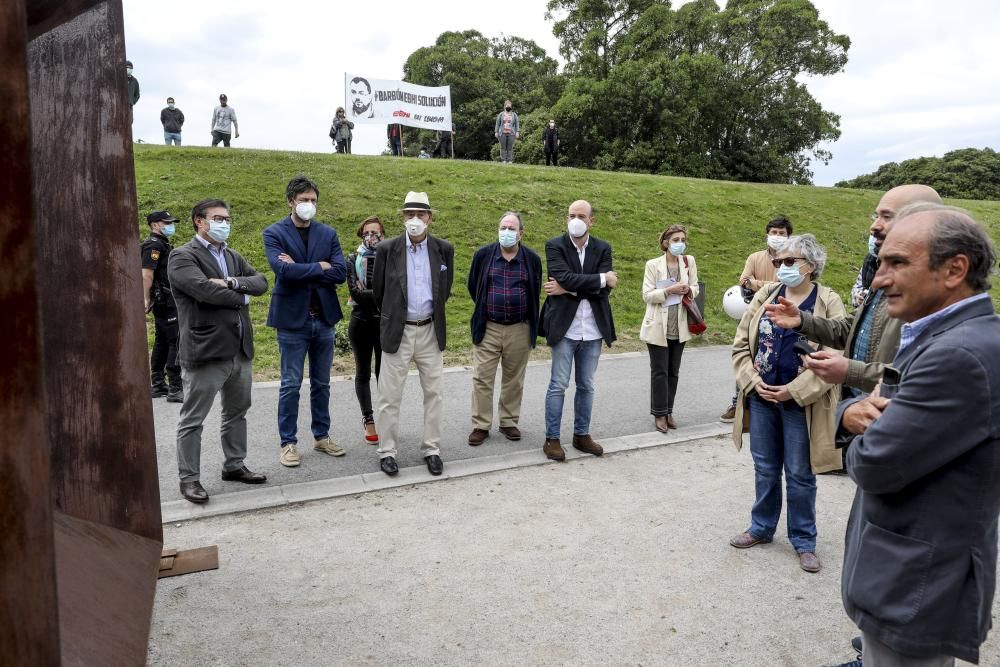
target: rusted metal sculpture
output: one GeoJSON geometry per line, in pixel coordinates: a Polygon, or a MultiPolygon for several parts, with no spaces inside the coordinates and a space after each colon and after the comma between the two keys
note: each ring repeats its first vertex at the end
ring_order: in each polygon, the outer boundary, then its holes
{"type": "Polygon", "coordinates": [[[0,176],[0,507],[0,662],[15,665],[95,664],[144,665],[162,542],[152,409],[149,398],[145,334],[135,229],[137,219],[121,3],[84,0],[14,0],[0,3],[0,141],[8,163],[0,176]]]}

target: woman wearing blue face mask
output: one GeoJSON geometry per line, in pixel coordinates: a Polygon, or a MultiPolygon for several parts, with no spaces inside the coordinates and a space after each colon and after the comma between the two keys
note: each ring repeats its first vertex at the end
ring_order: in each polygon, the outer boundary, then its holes
{"type": "Polygon", "coordinates": [[[379,312],[373,296],[372,288],[375,260],[375,246],[384,239],[384,227],[378,216],[371,216],[363,221],[356,232],[361,241],[359,247],[347,257],[347,282],[350,294],[349,305],[353,306],[348,328],[348,336],[355,359],[355,389],[361,410],[366,442],[371,445],[378,445],[379,439],[374,422],[370,385],[373,355],[376,380],[380,372],[381,352],[379,326],[379,312]]]}
{"type": "Polygon", "coordinates": [[[685,344],[691,337],[687,323],[687,311],[680,303],[685,294],[694,300],[698,293],[697,267],[693,257],[685,254],[687,237],[686,227],[672,224],[660,235],[659,244],[663,254],[646,262],[642,291],[646,311],[640,331],[640,339],[647,344],[651,370],[651,412],[656,430],[663,432],[677,427],[672,415],[673,406],[678,384],[681,359],[685,344]]]}
{"type": "Polygon", "coordinates": [[[748,529],[729,540],[732,547],[747,548],[772,541],[781,512],[782,500],[781,478],[784,470],[786,485],[788,538],[798,555],[800,567],[807,572],[818,572],[821,564],[816,556],[816,474],[841,469],[842,460],[834,442],[834,411],[839,399],[839,387],[822,381],[803,367],[801,356],[793,347],[800,337],[796,331],[783,329],[772,323],[763,306],[784,297],[818,317],[841,319],[847,315],[842,300],[833,290],[815,282],[823,271],[827,254],[812,235],[792,236],[774,258],[779,283],[769,283],[758,291],[739,324],[734,341],[732,357],[739,393],[732,440],[740,450],[744,431],[749,430],[751,452],[754,463],[756,493],[748,529]]]}

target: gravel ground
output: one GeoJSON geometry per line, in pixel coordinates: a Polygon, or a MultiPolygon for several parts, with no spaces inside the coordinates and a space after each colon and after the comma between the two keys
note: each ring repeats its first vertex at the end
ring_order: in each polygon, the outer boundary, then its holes
{"type": "MultiPolygon", "coordinates": [[[[817,552],[824,564],[821,574],[803,573],[781,527],[774,543],[739,552],[728,545],[728,537],[746,527],[753,494],[753,471],[748,450],[737,454],[727,439],[711,439],[555,464],[511,470],[306,504],[165,526],[165,545],[181,549],[218,544],[221,569],[160,581],[148,654],[150,665],[606,665],[819,665],[840,663],[852,657],[849,640],[857,632],[842,610],[839,587],[844,528],[854,487],[846,476],[819,476],[817,552]]],[[[1000,664],[996,632],[983,647],[982,665],[1000,664]]]]}

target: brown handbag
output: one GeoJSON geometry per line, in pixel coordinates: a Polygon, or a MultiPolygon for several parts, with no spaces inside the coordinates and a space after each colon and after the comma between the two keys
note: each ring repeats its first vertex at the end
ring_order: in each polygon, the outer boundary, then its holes
{"type": "MultiPolygon", "coordinates": [[[[691,299],[690,294],[685,294],[682,299],[682,304],[687,312],[687,320],[689,332],[694,335],[700,335],[708,329],[702,312],[695,300],[691,299]]],[[[685,254],[683,257],[684,261],[685,269],[689,268],[688,258],[685,254]]]]}

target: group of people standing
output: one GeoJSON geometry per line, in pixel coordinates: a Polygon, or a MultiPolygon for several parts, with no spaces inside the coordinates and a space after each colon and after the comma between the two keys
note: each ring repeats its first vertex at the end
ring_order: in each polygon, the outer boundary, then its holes
{"type": "MultiPolygon", "coordinates": [[[[871,219],[871,240],[859,275],[860,305],[849,316],[839,295],[820,283],[828,254],[811,234],[794,235],[788,219],[773,219],[765,229],[767,248],[750,258],[741,281],[752,295],[733,340],[732,359],[737,391],[733,411],[733,443],[740,448],[748,431],[755,478],[755,495],[747,528],[729,540],[742,550],[772,543],[781,512],[784,474],[788,537],[801,569],[814,574],[822,568],[816,552],[816,475],[845,468],[859,488],[848,525],[842,591],[846,610],[861,630],[866,665],[948,665],[958,657],[975,662],[989,627],[996,572],[1000,482],[1000,324],[986,291],[997,257],[988,234],[962,210],[944,206],[931,188],[910,184],[886,192],[871,219]]],[[[314,451],[336,457],[347,451],[330,439],[329,380],[335,326],[342,316],[336,289],[347,281],[352,311],[348,331],[356,363],[355,385],[365,442],[376,446],[380,469],[389,476],[398,474],[400,404],[410,364],[415,362],[423,394],[421,453],[431,475],[439,475],[446,313],[454,276],[454,247],[432,233],[435,212],[425,192],[408,192],[400,209],[403,232],[388,239],[386,224],[373,215],[357,226],[358,247],[345,258],[335,229],[316,221],[319,186],[301,175],[285,188],[290,215],[263,231],[264,248],[275,279],[267,324],[276,328],[282,366],[278,408],[279,462],[291,468],[302,464],[296,432],[299,392],[308,357],[314,451]],[[372,368],[378,383],[377,400],[369,388],[372,368]]],[[[578,199],[567,208],[565,233],[545,242],[544,259],[524,243],[525,220],[515,211],[504,212],[497,225],[497,239],[474,253],[466,286],[475,306],[470,324],[474,348],[470,446],[482,445],[495,425],[507,440],[517,440],[526,364],[538,336],[544,337],[553,357],[546,396],[544,455],[557,462],[566,459],[560,423],[571,373],[576,384],[571,445],[597,457],[604,449],[590,434],[594,381],[602,347],[617,339],[608,295],[618,284],[610,245],[591,233],[597,219],[592,204],[578,199]],[[494,385],[498,366],[502,383],[494,421],[494,385]]],[[[223,479],[257,485],[267,478],[246,468],[246,415],[250,402],[253,332],[248,313],[249,298],[266,293],[268,280],[227,245],[232,217],[225,201],[210,198],[193,206],[194,239],[176,250],[169,243],[176,219],[163,210],[147,217],[155,242],[144,246],[144,281],[160,338],[160,318],[174,318],[176,362],[154,347],[153,392],[182,402],[176,437],[181,494],[192,503],[208,502],[199,471],[202,423],[217,393],[222,395],[223,479]],[[175,310],[155,295],[172,294],[175,310]]],[[[684,225],[670,225],[658,237],[658,255],[646,263],[642,288],[646,309],[640,332],[650,358],[650,412],[657,431],[677,428],[673,413],[683,349],[692,334],[685,300],[698,297],[698,272],[684,225]]]]}

